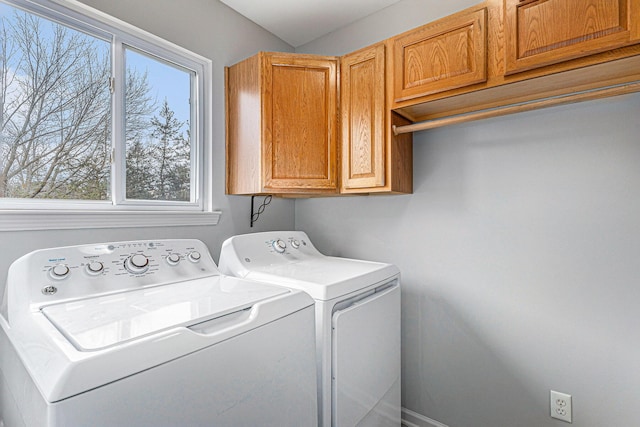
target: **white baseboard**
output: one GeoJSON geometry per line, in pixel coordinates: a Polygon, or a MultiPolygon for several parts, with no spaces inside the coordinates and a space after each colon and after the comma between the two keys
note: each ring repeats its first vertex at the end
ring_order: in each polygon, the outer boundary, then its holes
{"type": "Polygon", "coordinates": [[[402,425],[408,427],[449,427],[444,424],[403,407],[402,410],[402,425]]]}

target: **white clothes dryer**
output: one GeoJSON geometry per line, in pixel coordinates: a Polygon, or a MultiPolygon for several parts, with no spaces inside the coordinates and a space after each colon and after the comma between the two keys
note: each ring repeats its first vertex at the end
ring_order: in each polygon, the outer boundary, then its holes
{"type": "Polygon", "coordinates": [[[16,260],[10,268],[0,311],[0,423],[3,427],[165,426],[287,426],[296,427],[317,425],[317,413],[313,300],[303,292],[221,275],[204,244],[197,240],[152,240],[86,245],[39,250],[16,260]]]}
{"type": "Polygon", "coordinates": [[[319,424],[324,427],[381,426],[400,426],[401,416],[400,389],[400,300],[399,271],[395,265],[326,256],[317,250],[303,231],[278,231],[234,236],[223,243],[219,265],[223,273],[262,282],[303,290],[316,300],[316,332],[319,415],[319,424]]]}

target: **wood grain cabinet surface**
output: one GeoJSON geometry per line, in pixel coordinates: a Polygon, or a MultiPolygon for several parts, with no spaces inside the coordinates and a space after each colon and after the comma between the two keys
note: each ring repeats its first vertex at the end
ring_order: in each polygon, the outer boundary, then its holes
{"type": "Polygon", "coordinates": [[[277,194],[336,193],[338,189],[337,158],[337,124],[338,58],[297,54],[263,52],[228,68],[226,74],[227,98],[227,194],[277,194]]]}
{"type": "Polygon", "coordinates": [[[636,0],[504,0],[506,53],[506,73],[510,74],[577,58],[621,47],[640,42],[640,1],[636,0]]]}
{"type": "MultiPolygon", "coordinates": [[[[412,126],[414,130],[433,128],[522,110],[522,104],[551,105],[543,100],[562,97],[562,102],[581,99],[580,92],[603,90],[598,96],[634,90],[640,77],[640,0],[486,0],[477,5],[394,38],[394,71],[395,96],[391,108],[413,122],[432,122],[423,126],[412,126]],[[429,45],[428,40],[445,37],[444,28],[461,28],[451,22],[475,22],[469,18],[486,9],[486,80],[481,82],[471,79],[468,85],[446,85],[448,77],[426,83],[424,87],[432,91],[409,92],[405,75],[409,75],[408,56],[398,46],[411,46],[409,36],[414,34],[418,44],[429,45]],[[608,86],[626,85],[619,91],[604,91],[608,86]]],[[[455,56],[455,43],[442,43],[442,52],[448,45],[449,56],[455,56]]],[[[467,46],[474,46],[473,38],[470,31],[467,46]]],[[[421,62],[429,62],[425,55],[421,62]]],[[[411,63],[419,64],[417,58],[411,63]]]]}
{"type": "Polygon", "coordinates": [[[226,69],[227,145],[226,155],[227,175],[226,190],[228,194],[269,194],[294,196],[412,192],[412,137],[410,132],[552,105],[614,95],[638,90],[640,78],[640,0],[486,0],[477,5],[342,57],[263,52],[226,69]],[[405,126],[424,121],[421,125],[405,126]]]}
{"type": "Polygon", "coordinates": [[[341,105],[342,155],[341,159],[342,171],[342,189],[356,189],[385,186],[384,162],[385,148],[384,144],[385,116],[385,44],[378,44],[377,46],[341,57],[341,105]]]}
{"type": "Polygon", "coordinates": [[[342,173],[341,193],[383,192],[392,193],[412,193],[412,136],[396,137],[390,131],[391,120],[403,120],[392,115],[387,105],[386,92],[386,61],[386,44],[382,42],[341,57],[341,103],[342,155],[341,159],[342,173]]]}
{"type": "Polygon", "coordinates": [[[456,14],[418,28],[393,38],[394,102],[400,102],[423,96],[487,81],[487,9],[483,7],[479,9],[456,14]]]}

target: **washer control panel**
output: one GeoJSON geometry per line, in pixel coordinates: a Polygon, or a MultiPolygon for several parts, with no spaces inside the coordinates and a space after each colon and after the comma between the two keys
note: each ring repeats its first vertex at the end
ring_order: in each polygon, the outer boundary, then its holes
{"type": "Polygon", "coordinates": [[[28,291],[29,295],[23,295],[31,303],[52,303],[71,299],[92,297],[109,293],[190,280],[220,274],[205,244],[196,239],[173,239],[171,240],[135,241],[104,243],[46,249],[33,252],[15,261],[11,267],[10,274],[19,274],[24,285],[18,292],[28,291]]]}

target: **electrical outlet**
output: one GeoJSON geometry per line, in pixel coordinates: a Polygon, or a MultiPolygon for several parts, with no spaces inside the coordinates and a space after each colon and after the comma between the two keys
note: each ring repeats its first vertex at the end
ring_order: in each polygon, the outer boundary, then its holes
{"type": "Polygon", "coordinates": [[[565,421],[572,424],[572,400],[571,395],[551,390],[550,393],[550,413],[551,417],[565,421]]]}

